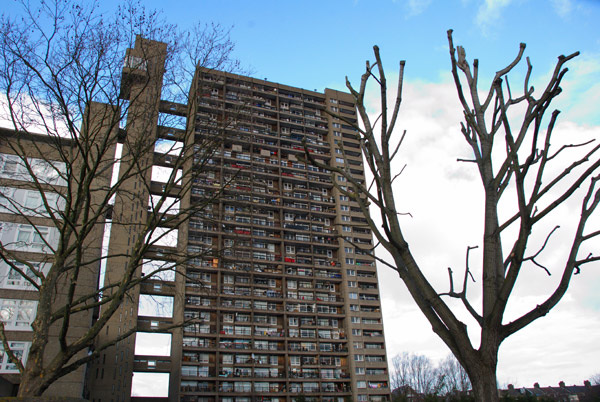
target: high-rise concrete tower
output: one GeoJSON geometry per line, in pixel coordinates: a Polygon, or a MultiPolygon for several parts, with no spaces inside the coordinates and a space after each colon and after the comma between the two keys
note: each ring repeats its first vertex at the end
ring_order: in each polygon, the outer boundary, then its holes
{"type": "MultiPolygon", "coordinates": [[[[207,205],[202,212],[176,228],[176,242],[148,249],[147,265],[162,264],[169,248],[195,257],[176,269],[180,276],[153,278],[132,293],[107,328],[107,336],[121,333],[138,324],[136,335],[111,347],[90,369],[89,397],[93,400],[138,400],[153,396],[186,401],[292,401],[303,395],[305,401],[386,401],[390,399],[389,379],[376,267],[372,254],[373,238],[357,203],[339,192],[333,181],[344,187],[344,178],[310,164],[305,157],[306,150],[321,164],[346,167],[359,180],[365,181],[359,136],[349,123],[357,120],[354,102],[351,94],[328,89],[321,93],[223,72],[199,69],[196,73],[187,105],[161,101],[160,94],[165,50],[163,45],[141,40],[128,52],[123,75],[123,96],[131,98],[130,110],[148,118],[143,125],[133,118],[126,128],[125,137],[143,136],[150,141],[173,141],[202,148],[210,144],[212,154],[199,169],[191,159],[181,170],[185,181],[186,172],[196,172],[191,191],[174,195],[183,209],[201,202],[207,205]],[[135,76],[142,71],[155,77],[149,81],[136,81],[135,76]],[[144,306],[154,301],[166,308],[151,310],[144,306]],[[185,326],[167,330],[169,325],[186,319],[185,326]],[[168,125],[162,122],[179,120],[179,124],[168,125]]],[[[116,198],[114,215],[129,216],[132,228],[143,223],[148,205],[140,205],[127,199],[147,200],[164,189],[154,176],[132,178],[126,192],[116,198]]],[[[109,253],[127,254],[129,232],[111,232],[109,253]]],[[[171,156],[156,152],[143,161],[166,169],[171,165],[171,156]]],[[[107,265],[106,276],[119,269],[118,262],[107,265]]]]}

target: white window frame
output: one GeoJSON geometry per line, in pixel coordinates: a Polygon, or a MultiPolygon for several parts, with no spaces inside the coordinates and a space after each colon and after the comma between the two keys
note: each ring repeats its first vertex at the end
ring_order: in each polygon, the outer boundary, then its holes
{"type": "Polygon", "coordinates": [[[20,224],[17,228],[16,241],[18,244],[34,250],[44,250],[47,246],[46,242],[49,236],[50,232],[50,228],[43,226],[35,226],[24,224],[20,224]]]}
{"type": "Polygon", "coordinates": [[[27,158],[28,165],[29,164],[33,174],[29,173],[23,161],[19,156],[15,155],[0,153],[0,178],[6,178],[14,180],[33,181],[33,175],[39,182],[47,184],[65,186],[66,182],[64,179],[67,165],[63,162],[53,161],[47,161],[43,159],[31,158],[27,158]]]}
{"type": "MultiPolygon", "coordinates": [[[[9,346],[12,351],[21,361],[24,366],[27,360],[29,349],[31,345],[31,342],[22,342],[9,342],[9,346]]],[[[8,355],[4,351],[4,349],[0,343],[0,373],[20,373],[15,363],[10,362],[8,355]]]]}
{"type": "MultiPolygon", "coordinates": [[[[17,271],[13,269],[10,265],[3,261],[0,261],[0,288],[9,289],[16,289],[33,290],[34,288],[30,281],[26,279],[17,271]]],[[[16,261],[11,261],[11,263],[17,266],[26,273],[31,279],[37,278],[30,268],[24,264],[16,261]]],[[[45,274],[49,268],[49,264],[45,264],[40,262],[28,262],[33,265],[38,272],[45,274]]],[[[39,284],[41,280],[37,279],[36,282],[39,284]]]]}
{"type": "Polygon", "coordinates": [[[35,318],[38,302],[34,300],[10,299],[0,299],[0,319],[4,322],[5,330],[24,331],[32,331],[31,324],[35,318]]]}

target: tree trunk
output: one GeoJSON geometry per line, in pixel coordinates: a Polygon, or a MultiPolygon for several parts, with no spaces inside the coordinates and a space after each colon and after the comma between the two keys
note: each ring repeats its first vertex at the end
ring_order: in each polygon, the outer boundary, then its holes
{"type": "Polygon", "coordinates": [[[477,362],[476,364],[472,364],[468,371],[469,377],[471,381],[475,400],[479,402],[495,402],[499,401],[499,396],[497,387],[496,370],[496,363],[490,363],[486,364],[482,362],[477,362]]]}
{"type": "Polygon", "coordinates": [[[48,375],[43,374],[39,366],[32,370],[29,366],[22,374],[17,395],[19,397],[40,397],[48,388],[52,381],[49,381],[48,375]]]}
{"type": "Polygon", "coordinates": [[[48,388],[47,382],[42,379],[38,377],[32,377],[28,371],[25,371],[22,376],[17,395],[20,397],[39,397],[48,388]]]}

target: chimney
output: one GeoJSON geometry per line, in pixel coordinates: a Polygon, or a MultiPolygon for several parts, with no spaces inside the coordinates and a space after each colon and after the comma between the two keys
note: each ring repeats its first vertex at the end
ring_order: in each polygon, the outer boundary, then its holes
{"type": "Polygon", "coordinates": [[[534,388],[540,388],[540,386],[538,382],[534,383],[534,388]]]}
{"type": "Polygon", "coordinates": [[[514,385],[512,384],[508,384],[508,389],[510,390],[514,390],[514,385]]]}
{"type": "Polygon", "coordinates": [[[584,384],[586,388],[590,388],[591,386],[591,384],[589,380],[585,380],[584,383],[584,384]]]}
{"type": "Polygon", "coordinates": [[[565,383],[564,381],[560,381],[559,383],[559,387],[563,388],[565,387],[565,383]]]}

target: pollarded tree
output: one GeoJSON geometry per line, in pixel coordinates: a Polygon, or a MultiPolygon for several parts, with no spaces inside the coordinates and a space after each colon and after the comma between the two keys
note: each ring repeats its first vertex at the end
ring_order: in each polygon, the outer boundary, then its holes
{"type": "MultiPolygon", "coordinates": [[[[203,26],[193,34],[184,34],[133,2],[125,3],[114,15],[101,15],[96,4],[82,6],[79,1],[59,0],[40,2],[36,8],[23,0],[20,18],[2,17],[0,29],[0,80],[4,126],[0,143],[2,149],[0,210],[1,230],[0,258],[6,273],[37,292],[24,293],[26,308],[18,312],[13,301],[2,301],[0,340],[4,353],[20,373],[19,396],[41,396],[56,380],[76,370],[137,330],[136,326],[97,341],[106,326],[132,289],[166,271],[184,273],[189,260],[204,256],[207,250],[191,251],[174,242],[174,233],[195,215],[202,215],[221,190],[191,199],[192,186],[211,157],[219,137],[200,143],[194,138],[195,120],[185,121],[196,103],[196,92],[187,100],[187,90],[194,77],[184,75],[200,67],[230,70],[237,67],[227,30],[215,25],[203,26]],[[22,351],[13,349],[15,314],[32,318],[33,335],[26,362],[21,360],[22,351]],[[101,249],[107,223],[113,233],[127,233],[120,251],[108,254],[101,249]],[[97,282],[101,264],[119,268],[110,270],[102,283],[97,282]],[[163,263],[144,265],[144,257],[159,255],[163,263]],[[167,128],[173,119],[184,120],[179,130],[167,128]],[[120,164],[118,175],[113,176],[113,165],[120,164]],[[160,101],[161,95],[170,97],[171,102],[160,101]],[[159,252],[156,246],[167,243],[159,252]]],[[[225,129],[227,121],[214,121],[214,129],[225,129]]]]}
{"type": "MultiPolygon", "coordinates": [[[[478,308],[470,302],[467,293],[467,279],[472,275],[468,262],[468,252],[473,248],[467,247],[467,262],[460,290],[455,288],[450,269],[450,291],[443,292],[435,289],[424,274],[422,267],[409,248],[396,203],[402,192],[394,192],[393,181],[399,172],[393,172],[393,164],[403,140],[395,131],[400,106],[405,62],[401,62],[397,95],[393,109],[388,109],[388,87],[378,47],[374,47],[375,63],[366,63],[366,69],[356,90],[347,79],[347,87],[354,96],[362,125],[350,121],[342,115],[336,116],[356,128],[366,163],[373,178],[372,184],[362,183],[353,178],[348,167],[328,168],[336,175],[345,175],[348,188],[337,186],[340,191],[358,203],[380,245],[390,253],[393,262],[380,261],[397,271],[417,305],[432,326],[433,330],[451,350],[468,374],[478,401],[498,401],[496,374],[499,347],[506,338],[548,313],[564,295],[574,274],[579,273],[584,265],[599,260],[597,256],[579,254],[580,247],[600,235],[598,230],[586,231],[586,225],[600,202],[597,185],[600,162],[598,155],[599,146],[592,143],[551,146],[558,110],[544,119],[553,99],[561,93],[560,85],[567,71],[565,64],[578,55],[560,56],[546,87],[538,96],[529,83],[532,67],[527,58],[527,71],[522,93],[516,96],[509,86],[507,76],[522,59],[526,46],[522,44],[516,58],[505,68],[497,72],[488,91],[482,97],[478,87],[478,60],[469,66],[463,47],[454,48],[452,31],[448,31],[452,73],[464,115],[461,131],[473,154],[472,163],[478,170],[484,196],[484,206],[481,272],[482,307],[478,308]],[[552,219],[558,207],[579,194],[582,199],[575,232],[570,241],[570,249],[560,262],[560,281],[543,302],[518,318],[506,322],[505,312],[509,298],[521,271],[532,266],[538,266],[548,271],[538,260],[554,230],[544,234],[546,242],[540,249],[532,250],[529,241],[534,230],[552,219]],[[477,325],[480,338],[479,347],[472,342],[465,323],[460,320],[447,302],[447,298],[459,299],[477,325]],[[372,78],[380,90],[380,112],[374,120],[370,117],[365,102],[367,84],[372,78]],[[501,219],[499,208],[501,201],[512,206],[507,219],[501,219]],[[520,123],[515,123],[514,117],[519,115],[520,123]],[[560,166],[570,156],[571,160],[560,166]]],[[[319,164],[306,153],[313,164],[319,164]]]]}

